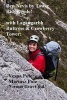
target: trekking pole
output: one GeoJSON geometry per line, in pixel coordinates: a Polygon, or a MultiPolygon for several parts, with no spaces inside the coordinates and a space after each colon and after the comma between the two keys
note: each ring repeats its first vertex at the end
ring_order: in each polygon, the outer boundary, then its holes
{"type": "Polygon", "coordinates": [[[56,72],[55,77],[55,82],[57,78],[58,67],[59,61],[59,56],[57,62],[56,72]]]}

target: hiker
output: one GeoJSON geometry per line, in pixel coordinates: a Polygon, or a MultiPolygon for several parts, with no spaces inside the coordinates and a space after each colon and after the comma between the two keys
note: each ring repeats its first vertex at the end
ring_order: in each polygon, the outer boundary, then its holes
{"type": "Polygon", "coordinates": [[[29,39],[28,43],[29,57],[28,62],[29,62],[38,70],[42,73],[44,72],[46,68],[45,59],[44,55],[42,55],[38,56],[39,52],[40,54],[41,52],[39,45],[39,37],[37,35],[34,35],[30,36],[30,41],[29,39]]]}

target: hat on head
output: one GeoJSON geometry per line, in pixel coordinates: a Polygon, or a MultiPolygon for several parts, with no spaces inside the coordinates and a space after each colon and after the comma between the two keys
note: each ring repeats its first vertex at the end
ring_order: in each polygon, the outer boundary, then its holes
{"type": "Polygon", "coordinates": [[[38,43],[39,41],[39,37],[36,35],[32,35],[31,37],[30,35],[30,40],[28,41],[34,41],[38,43]]]}

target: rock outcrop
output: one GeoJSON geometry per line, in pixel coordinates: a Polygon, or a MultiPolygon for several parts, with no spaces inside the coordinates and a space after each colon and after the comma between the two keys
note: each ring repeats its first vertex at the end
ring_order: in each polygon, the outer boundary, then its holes
{"type": "Polygon", "coordinates": [[[56,86],[54,84],[47,80],[42,77],[41,73],[37,70],[30,64],[16,51],[15,50],[15,49],[9,47],[7,39],[4,39],[6,38],[0,35],[0,100],[55,100],[53,99],[58,100],[67,100],[67,95],[64,90],[63,90],[56,86]]]}

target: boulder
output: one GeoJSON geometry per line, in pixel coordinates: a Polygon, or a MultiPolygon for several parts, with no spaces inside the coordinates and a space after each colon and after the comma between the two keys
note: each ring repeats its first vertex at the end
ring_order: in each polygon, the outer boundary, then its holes
{"type": "Polygon", "coordinates": [[[43,78],[40,72],[36,69],[28,62],[14,49],[9,47],[8,43],[4,37],[3,39],[1,35],[0,37],[0,100],[55,100],[53,99],[58,100],[67,100],[67,93],[66,95],[65,91],[58,87],[53,84],[53,83],[46,79],[43,79],[43,78]]]}

